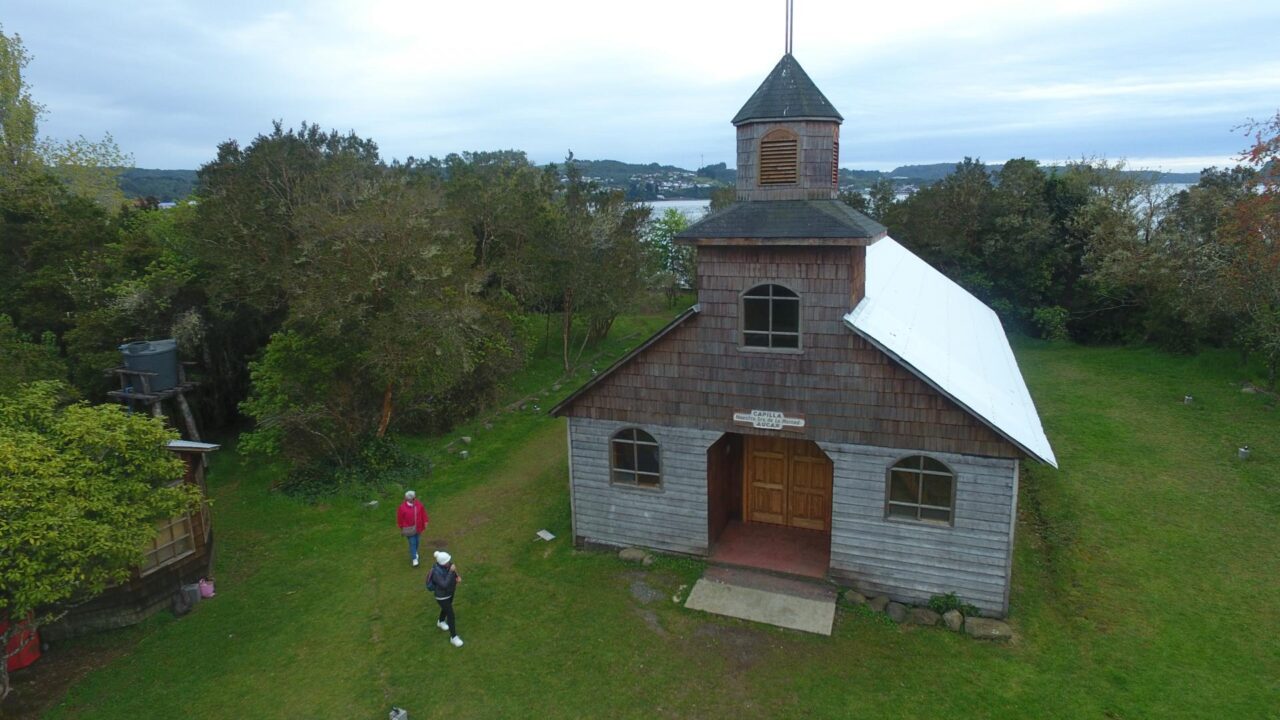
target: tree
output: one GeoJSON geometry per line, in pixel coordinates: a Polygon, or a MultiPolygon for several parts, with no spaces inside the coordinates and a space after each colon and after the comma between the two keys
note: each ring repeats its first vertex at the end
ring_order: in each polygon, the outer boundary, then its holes
{"type": "MultiPolygon", "coordinates": [[[[142,414],[128,414],[116,405],[65,404],[66,387],[55,382],[38,382],[23,386],[16,394],[0,397],[0,570],[0,613],[11,621],[0,642],[5,648],[25,617],[36,627],[58,620],[71,604],[89,599],[111,585],[125,580],[142,559],[144,545],[156,535],[156,520],[192,510],[199,501],[198,488],[184,484],[168,486],[183,477],[183,464],[165,448],[166,441],[178,437],[158,420],[142,414]]],[[[10,691],[6,663],[0,660],[0,699],[10,691]]]]}
{"type": "Polygon", "coordinates": [[[522,151],[452,153],[439,164],[448,211],[459,226],[469,233],[474,245],[474,266],[486,275],[488,286],[512,293],[524,308],[545,312],[549,304],[544,274],[527,262],[527,257],[537,239],[551,232],[551,206],[559,185],[555,166],[540,168],[528,160],[522,151]]]}
{"type": "Polygon", "coordinates": [[[601,190],[583,179],[571,153],[566,162],[566,189],[556,202],[555,232],[545,237],[532,260],[546,269],[561,301],[562,324],[561,329],[563,367],[567,371],[586,344],[606,335],[617,315],[631,302],[642,285],[645,252],[639,231],[648,219],[650,208],[626,202],[621,192],[601,190]],[[578,353],[572,353],[571,338],[574,319],[580,316],[586,320],[588,328],[578,353]]]}
{"type": "Polygon", "coordinates": [[[990,230],[993,184],[989,173],[980,161],[965,158],[952,173],[933,185],[923,188],[903,202],[892,205],[882,222],[892,229],[894,237],[939,269],[985,299],[991,299],[990,280],[982,264],[984,241],[990,230]]]}
{"type": "Polygon", "coordinates": [[[0,26],[0,169],[8,173],[43,168],[65,183],[72,193],[93,201],[110,212],[117,212],[124,197],[118,186],[118,177],[123,168],[132,164],[132,158],[121,151],[108,133],[102,141],[91,141],[82,136],[74,140],[37,139],[38,123],[45,109],[33,100],[22,73],[31,60],[19,35],[6,36],[0,26]]]}
{"type": "Polygon", "coordinates": [[[712,189],[710,197],[709,211],[713,213],[733,205],[737,202],[737,192],[735,188],[730,187],[712,189]]]}
{"type": "Polygon", "coordinates": [[[0,314],[0,358],[5,359],[0,366],[0,396],[12,393],[21,385],[38,380],[62,380],[66,375],[66,365],[59,356],[56,340],[52,333],[45,332],[38,342],[32,342],[20,333],[7,315],[0,314]]]}
{"type": "Polygon", "coordinates": [[[44,140],[38,145],[42,160],[54,176],[60,179],[72,193],[90,200],[112,213],[117,212],[126,199],[118,181],[123,170],[133,165],[133,157],[119,148],[109,132],[100,141],[91,141],[82,135],[73,140],[44,140]]]}
{"type": "MultiPolygon", "coordinates": [[[[998,172],[990,197],[990,224],[981,248],[983,275],[991,283],[993,300],[1003,311],[1003,315],[1024,320],[1033,318],[1038,309],[1046,317],[1044,308],[1057,305],[1050,292],[1055,264],[1059,259],[1053,241],[1051,216],[1046,196],[1046,176],[1035,160],[1016,159],[1006,162],[998,172]]],[[[1059,337],[1065,336],[1065,326],[1061,324],[1053,328],[1042,327],[1042,332],[1059,337]]]]}
{"type": "Polygon", "coordinates": [[[1274,389],[1280,372],[1280,110],[1274,117],[1264,121],[1253,121],[1245,127],[1254,141],[1241,158],[1257,171],[1255,186],[1259,189],[1240,198],[1226,211],[1221,232],[1229,251],[1229,259],[1224,269],[1225,290],[1233,305],[1244,308],[1247,319],[1245,342],[1262,355],[1267,371],[1267,384],[1274,389]]]}
{"type": "Polygon", "coordinates": [[[0,25],[0,169],[5,170],[29,164],[36,159],[36,137],[38,120],[44,108],[33,101],[22,73],[31,60],[19,35],[7,36],[0,25]]]}
{"type": "Polygon", "coordinates": [[[842,201],[870,218],[879,222],[884,222],[892,206],[896,201],[896,189],[889,178],[881,177],[863,193],[851,190],[841,191],[839,197],[842,201]]]}
{"type": "Polygon", "coordinates": [[[450,409],[488,391],[521,352],[504,304],[483,298],[485,271],[475,266],[477,252],[491,257],[497,248],[480,249],[448,209],[441,179],[433,167],[415,161],[389,166],[381,160],[372,141],[304,125],[295,132],[276,123],[271,133],[257,137],[246,149],[230,142],[220,147],[218,159],[202,168],[196,246],[218,312],[241,311],[257,319],[253,327],[269,330],[264,356],[252,365],[252,390],[241,408],[259,422],[243,447],[281,453],[296,471],[317,462],[339,470],[358,460],[365,445],[397,426],[404,428],[449,418],[450,409]]]}
{"type": "Polygon", "coordinates": [[[653,265],[652,282],[655,287],[661,287],[667,295],[669,302],[673,302],[683,288],[696,289],[695,251],[693,246],[676,243],[674,237],[689,226],[686,215],[673,208],[668,208],[662,215],[648,222],[644,235],[647,255],[653,265]]]}
{"type": "Polygon", "coordinates": [[[0,309],[11,316],[16,326],[32,336],[49,330],[59,337],[72,326],[76,303],[70,287],[93,278],[72,278],[71,269],[86,255],[96,253],[114,238],[115,232],[110,219],[102,208],[83,198],[71,194],[60,181],[38,167],[0,173],[0,309]]]}

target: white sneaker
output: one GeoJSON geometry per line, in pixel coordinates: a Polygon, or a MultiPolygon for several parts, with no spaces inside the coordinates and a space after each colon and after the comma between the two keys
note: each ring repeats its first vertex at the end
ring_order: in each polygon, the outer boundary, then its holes
{"type": "Polygon", "coordinates": [[[455,636],[450,639],[451,644],[455,647],[460,647],[464,644],[462,640],[459,636],[455,636]]]}
{"type": "Polygon", "coordinates": [[[412,566],[414,567],[418,567],[419,565],[419,561],[418,556],[415,555],[415,556],[412,561],[412,566]]]}
{"type": "Polygon", "coordinates": [[[444,631],[448,631],[449,629],[449,625],[445,622],[437,622],[437,626],[442,630],[444,631]]]}

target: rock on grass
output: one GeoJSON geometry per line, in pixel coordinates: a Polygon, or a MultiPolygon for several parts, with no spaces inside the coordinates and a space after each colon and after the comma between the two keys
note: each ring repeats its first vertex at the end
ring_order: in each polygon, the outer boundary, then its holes
{"type": "Polygon", "coordinates": [[[1003,642],[1011,640],[1013,635],[1010,627],[1006,622],[987,618],[970,617],[965,618],[964,627],[965,632],[973,638],[1003,642]]]}

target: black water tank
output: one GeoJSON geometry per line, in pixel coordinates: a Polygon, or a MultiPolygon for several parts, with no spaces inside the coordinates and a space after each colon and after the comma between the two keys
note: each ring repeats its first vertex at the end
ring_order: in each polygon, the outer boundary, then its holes
{"type": "MultiPolygon", "coordinates": [[[[147,378],[151,392],[158,392],[174,388],[178,383],[178,364],[175,338],[150,341],[138,341],[120,345],[119,349],[122,353],[125,369],[134,371],[156,373],[156,376],[147,378]]],[[[142,392],[142,387],[140,381],[134,380],[134,392],[142,392]]]]}

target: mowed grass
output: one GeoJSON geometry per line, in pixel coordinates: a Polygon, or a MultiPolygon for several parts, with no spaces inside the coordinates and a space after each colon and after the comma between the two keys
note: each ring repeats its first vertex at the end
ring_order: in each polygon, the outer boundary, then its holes
{"type": "MultiPolygon", "coordinates": [[[[1022,487],[1011,618],[1019,638],[1008,646],[980,643],[942,630],[894,626],[882,617],[842,610],[833,637],[825,638],[695,613],[672,601],[703,568],[699,561],[663,556],[648,570],[624,564],[612,555],[571,548],[564,424],[545,415],[555,396],[507,413],[410,446],[439,460],[435,472],[418,486],[432,517],[423,548],[447,544],[464,576],[456,604],[464,648],[454,649],[434,624],[436,609],[393,526],[394,490],[373,510],[348,497],[311,507],[269,491],[274,471],[223,451],[211,471],[218,538],[218,596],[181,621],[159,616],[142,627],[136,649],[76,685],[52,718],[379,718],[397,704],[415,717],[737,717],[1274,718],[1280,707],[1280,560],[1280,415],[1270,397],[1240,393],[1241,371],[1231,356],[1172,357],[1148,350],[1104,349],[1022,342],[1016,350],[1063,469],[1029,466],[1022,487]],[[461,435],[473,436],[467,461],[443,449],[461,435]],[[550,544],[533,539],[541,527],[560,536],[550,544]],[[1234,459],[1242,442],[1254,449],[1247,463],[1234,459]]],[[[650,316],[621,325],[603,353],[614,356],[667,318],[650,316]]],[[[550,358],[514,387],[521,395],[557,380],[550,358]]],[[[553,395],[564,396],[584,373],[553,395]]]]}

